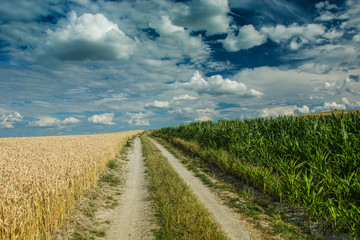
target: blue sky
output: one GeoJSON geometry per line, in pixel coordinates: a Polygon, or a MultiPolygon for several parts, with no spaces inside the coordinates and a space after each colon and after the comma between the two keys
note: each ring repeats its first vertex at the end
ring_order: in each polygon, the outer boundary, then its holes
{"type": "Polygon", "coordinates": [[[147,129],[178,125],[194,121],[215,120],[225,118],[238,119],[319,112],[334,109],[360,109],[360,2],[355,0],[334,1],[278,0],[206,0],[172,1],[168,0],[136,1],[75,0],[71,1],[55,0],[30,1],[25,0],[2,0],[0,8],[0,137],[10,137],[114,132],[135,129],[147,129]]]}

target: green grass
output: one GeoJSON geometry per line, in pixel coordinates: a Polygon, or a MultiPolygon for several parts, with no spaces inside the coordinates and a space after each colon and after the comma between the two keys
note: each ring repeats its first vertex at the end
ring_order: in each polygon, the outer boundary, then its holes
{"type": "Polygon", "coordinates": [[[127,155],[128,157],[128,152],[134,144],[134,139],[135,141],[136,136],[134,136],[131,138],[125,143],[120,152],[120,154],[125,161],[128,161],[127,155]]]}
{"type": "Polygon", "coordinates": [[[91,231],[90,229],[90,233],[97,237],[105,237],[106,235],[105,231],[101,230],[92,229],[91,231]]]}
{"type": "Polygon", "coordinates": [[[156,147],[147,137],[143,136],[141,138],[143,145],[143,153],[148,170],[150,191],[154,201],[156,216],[158,220],[159,228],[156,232],[156,239],[212,239],[216,240],[227,239],[225,235],[214,221],[210,215],[198,201],[195,196],[188,187],[168,163],[166,159],[156,147]]]}
{"type": "Polygon", "coordinates": [[[106,183],[113,187],[118,186],[121,182],[120,178],[112,174],[104,173],[106,174],[101,175],[100,180],[99,179],[100,184],[106,183]]]}
{"type": "Polygon", "coordinates": [[[118,166],[117,161],[114,159],[110,160],[107,164],[107,167],[111,169],[116,169],[118,166]]]}

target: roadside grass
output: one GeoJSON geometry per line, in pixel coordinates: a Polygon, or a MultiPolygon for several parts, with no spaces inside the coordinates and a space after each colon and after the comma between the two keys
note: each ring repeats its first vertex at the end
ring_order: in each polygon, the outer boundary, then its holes
{"type": "Polygon", "coordinates": [[[64,226],[59,229],[57,233],[52,236],[52,240],[62,240],[66,239],[79,240],[92,240],[100,238],[106,239],[106,230],[111,221],[105,219],[99,220],[95,218],[96,212],[101,209],[113,209],[119,204],[117,199],[122,193],[121,187],[124,183],[122,178],[123,174],[122,166],[124,165],[124,161],[128,161],[127,156],[129,151],[133,145],[135,136],[128,140],[120,151],[118,156],[107,163],[107,168],[103,174],[99,178],[97,184],[97,188],[92,190],[85,194],[81,202],[72,216],[65,222],[64,226]]]}
{"type": "Polygon", "coordinates": [[[303,214],[299,214],[297,209],[290,209],[284,204],[276,201],[246,184],[223,172],[219,168],[208,163],[198,157],[193,155],[199,147],[194,143],[183,142],[184,146],[180,147],[172,144],[161,138],[152,136],[168,150],[174,155],[190,170],[198,177],[228,205],[242,216],[260,236],[263,239],[292,239],[321,240],[325,238],[310,233],[307,222],[304,221],[303,214]]]}
{"type": "Polygon", "coordinates": [[[126,161],[129,161],[128,157],[128,153],[130,149],[134,146],[134,143],[136,136],[134,136],[128,140],[124,145],[122,149],[120,151],[120,156],[122,156],[122,159],[126,161]]]}
{"type": "Polygon", "coordinates": [[[141,138],[143,149],[143,153],[148,170],[149,178],[149,184],[150,192],[154,200],[154,206],[159,226],[155,233],[157,239],[212,239],[217,240],[228,239],[225,234],[221,231],[219,226],[215,223],[211,216],[199,202],[195,196],[184,182],[172,168],[165,158],[157,148],[144,134],[141,138]]]}

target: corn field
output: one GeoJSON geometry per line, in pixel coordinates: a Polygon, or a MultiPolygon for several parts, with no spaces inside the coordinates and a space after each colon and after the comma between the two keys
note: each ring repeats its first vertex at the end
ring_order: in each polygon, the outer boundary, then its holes
{"type": "Polygon", "coordinates": [[[74,206],[85,192],[95,186],[100,173],[104,170],[107,162],[116,155],[127,139],[139,131],[130,131],[118,133],[80,136],[29,137],[25,138],[0,138],[0,239],[47,239],[73,210],[74,206]]]}
{"type": "Polygon", "coordinates": [[[223,171],[243,180],[276,199],[295,207],[303,210],[308,221],[317,222],[322,227],[324,231],[330,229],[333,234],[346,233],[354,237],[359,236],[360,231],[360,112],[346,114],[334,114],[327,116],[292,117],[281,117],[273,119],[233,120],[221,120],[217,122],[197,122],[186,125],[159,129],[155,134],[173,143],[184,146],[193,146],[189,150],[222,169],[223,171]]]}

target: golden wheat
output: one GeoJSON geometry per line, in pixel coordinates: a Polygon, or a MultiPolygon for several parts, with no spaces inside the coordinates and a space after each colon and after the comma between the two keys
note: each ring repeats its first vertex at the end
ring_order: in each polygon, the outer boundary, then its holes
{"type": "Polygon", "coordinates": [[[57,227],[74,208],[75,204],[85,191],[95,186],[97,180],[100,174],[105,168],[107,161],[114,157],[127,139],[141,131],[130,131],[117,133],[93,135],[14,138],[0,138],[0,239],[48,239],[57,227]]]}

